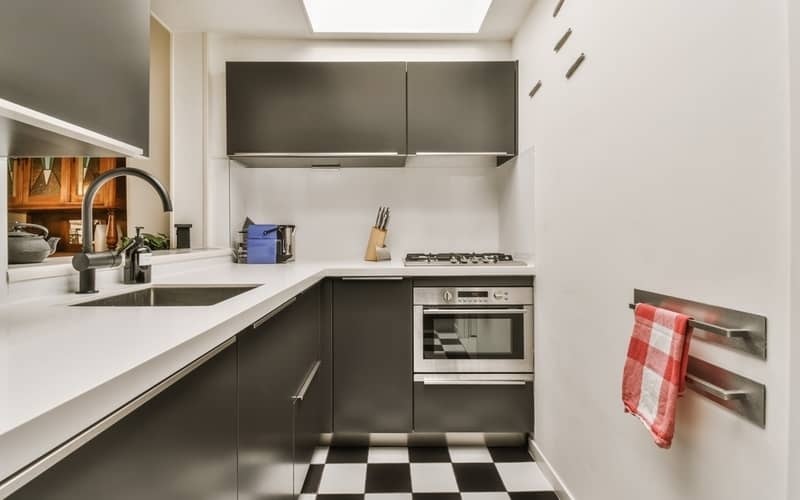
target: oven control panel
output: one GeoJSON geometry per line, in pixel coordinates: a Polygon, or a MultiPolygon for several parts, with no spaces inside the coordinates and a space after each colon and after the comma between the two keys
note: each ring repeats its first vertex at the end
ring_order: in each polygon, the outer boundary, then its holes
{"type": "Polygon", "coordinates": [[[421,287],[414,289],[414,304],[425,305],[472,305],[533,305],[533,289],[529,287],[507,287],[499,288],[479,287],[443,288],[421,287]]]}

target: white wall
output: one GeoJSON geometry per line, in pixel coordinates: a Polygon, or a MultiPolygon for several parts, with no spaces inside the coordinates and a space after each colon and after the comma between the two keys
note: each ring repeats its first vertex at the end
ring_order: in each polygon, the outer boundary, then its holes
{"type": "Polygon", "coordinates": [[[790,392],[791,404],[789,424],[789,436],[788,499],[800,498],[800,340],[797,336],[796,332],[800,323],[800,5],[797,0],[788,0],[789,49],[791,105],[790,109],[791,189],[791,233],[792,237],[791,250],[791,286],[790,291],[791,303],[790,308],[792,336],[790,354],[790,392]]]}
{"type": "Polygon", "coordinates": [[[232,199],[231,209],[233,230],[239,230],[246,214],[259,223],[291,223],[297,225],[297,259],[363,259],[370,228],[374,223],[378,205],[388,205],[392,208],[388,242],[394,258],[402,258],[406,252],[432,251],[498,250],[498,193],[495,166],[487,165],[484,159],[471,159],[471,164],[457,163],[453,166],[441,166],[441,159],[417,158],[410,160],[407,168],[365,169],[343,169],[339,171],[324,171],[305,169],[248,169],[235,166],[232,171],[232,192],[237,193],[232,199]]]}
{"type": "MultiPolygon", "coordinates": [[[[205,247],[205,109],[205,36],[201,33],[173,33],[173,119],[172,123],[173,153],[171,192],[174,207],[173,220],[174,224],[192,224],[191,235],[191,247],[196,248],[205,247]]],[[[172,242],[176,241],[174,228],[171,228],[172,242]]]]}
{"type": "MultiPolygon", "coordinates": [[[[170,143],[171,85],[171,33],[157,20],[151,17],[150,34],[149,155],[148,159],[128,159],[127,166],[143,169],[154,175],[166,186],[170,186],[170,171],[171,149],[170,143]]],[[[127,235],[135,234],[135,226],[144,226],[144,232],[170,234],[170,215],[164,213],[156,194],[148,184],[136,178],[127,178],[128,225],[127,235]]]]}
{"type": "Polygon", "coordinates": [[[553,2],[537,2],[513,44],[513,55],[520,59],[520,149],[535,147],[536,262],[537,266],[536,441],[578,500],[742,500],[787,498],[787,452],[789,319],[787,293],[789,285],[788,61],[785,2],[673,1],[569,0],[557,19],[552,17],[553,2]],[[760,429],[689,390],[679,405],[676,438],[670,451],[658,449],[636,418],[624,414],[620,398],[621,374],[632,323],[628,304],[636,287],[766,315],[769,323],[769,360],[765,362],[696,341],[692,347],[693,354],[767,384],[767,429],[760,429]],[[580,52],[586,52],[587,60],[570,82],[563,75],[580,52]],[[554,54],[552,46],[569,26],[575,31],[560,54],[554,54]],[[526,94],[539,78],[544,86],[532,100],[526,94]]]}
{"type": "Polygon", "coordinates": [[[294,223],[298,225],[298,255],[303,258],[361,258],[378,205],[389,204],[393,208],[391,244],[395,258],[413,250],[499,249],[500,174],[493,159],[411,159],[406,169],[371,169],[330,172],[232,168],[230,201],[227,196],[227,170],[225,134],[225,60],[299,61],[448,60],[506,60],[510,58],[510,44],[506,42],[337,41],[279,40],[209,36],[208,48],[209,92],[208,194],[209,240],[214,245],[228,244],[228,202],[231,207],[231,230],[239,229],[245,214],[260,222],[294,223]]]}
{"type": "Polygon", "coordinates": [[[499,244],[501,249],[512,254],[515,258],[530,262],[535,262],[534,192],[535,155],[533,147],[529,147],[525,150],[521,150],[518,157],[506,163],[497,170],[498,179],[499,221],[499,244]]]}

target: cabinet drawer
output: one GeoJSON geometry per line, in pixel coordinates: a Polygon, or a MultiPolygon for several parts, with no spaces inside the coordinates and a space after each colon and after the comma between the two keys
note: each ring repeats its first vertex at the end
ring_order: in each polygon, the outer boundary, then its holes
{"type": "Polygon", "coordinates": [[[414,431],[419,432],[531,432],[533,428],[533,384],[531,375],[512,375],[504,376],[500,374],[484,375],[418,375],[414,379],[414,431]]]}

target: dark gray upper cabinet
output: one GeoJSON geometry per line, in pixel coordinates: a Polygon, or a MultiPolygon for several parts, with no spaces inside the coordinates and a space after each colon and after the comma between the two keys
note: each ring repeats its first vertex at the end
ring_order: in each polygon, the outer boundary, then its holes
{"type": "Polygon", "coordinates": [[[10,497],[15,500],[32,499],[73,500],[77,499],[160,500],[237,500],[236,479],[236,348],[231,346],[221,352],[36,478],[10,497]]]}
{"type": "Polygon", "coordinates": [[[336,280],[334,284],[333,305],[333,424],[334,432],[354,433],[375,432],[412,432],[412,293],[410,280],[376,280],[336,280]]]}
{"type": "Polygon", "coordinates": [[[228,62],[226,67],[227,103],[227,149],[229,155],[260,153],[268,154],[331,153],[405,153],[406,142],[405,119],[405,62],[228,62]]]}
{"type": "MultiPolygon", "coordinates": [[[[149,56],[150,0],[74,0],[66,2],[54,2],[50,0],[2,0],[0,8],[0,98],[141,149],[147,154],[149,134],[149,56]]],[[[0,123],[0,155],[76,155],[93,150],[84,143],[46,132],[29,125],[4,119],[0,123]]]]}
{"type": "Polygon", "coordinates": [[[517,62],[409,62],[407,67],[408,117],[408,153],[492,153],[498,156],[512,156],[517,154],[517,62]]]}

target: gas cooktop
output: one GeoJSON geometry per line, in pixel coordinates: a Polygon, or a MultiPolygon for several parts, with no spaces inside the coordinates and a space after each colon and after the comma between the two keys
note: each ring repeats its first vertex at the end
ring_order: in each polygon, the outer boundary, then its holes
{"type": "Polygon", "coordinates": [[[498,253],[476,253],[410,253],[406,255],[404,262],[405,266],[442,266],[463,265],[474,266],[513,265],[524,265],[524,263],[519,261],[515,261],[510,254],[498,253]]]}

